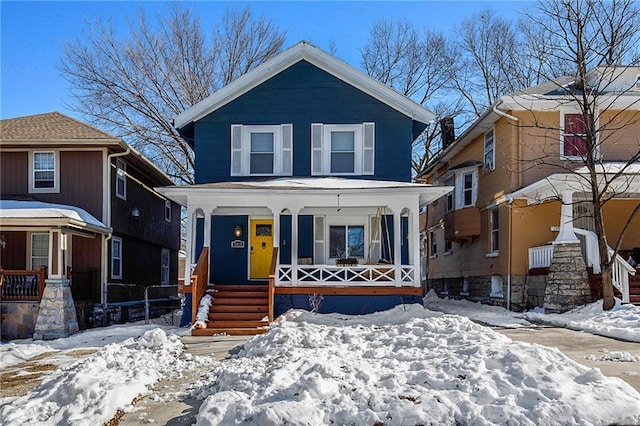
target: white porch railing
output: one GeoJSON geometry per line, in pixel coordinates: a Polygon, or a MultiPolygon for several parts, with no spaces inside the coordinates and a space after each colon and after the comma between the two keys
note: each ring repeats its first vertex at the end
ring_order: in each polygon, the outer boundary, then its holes
{"type": "Polygon", "coordinates": [[[540,268],[545,268],[550,266],[553,253],[553,245],[547,245],[543,246],[529,248],[528,252],[529,262],[529,269],[540,268]]]}
{"type": "Polygon", "coordinates": [[[369,265],[347,266],[323,265],[299,265],[295,267],[288,265],[279,265],[276,278],[276,286],[304,286],[308,285],[319,286],[347,285],[352,286],[416,286],[415,274],[417,269],[411,265],[403,265],[398,267],[394,265],[369,265]]]}
{"type": "MultiPolygon", "coordinates": [[[[596,234],[590,231],[577,228],[574,228],[575,233],[580,237],[581,246],[586,265],[592,268],[595,275],[601,273],[600,260],[596,234]]],[[[621,256],[616,255],[612,272],[612,280],[613,286],[619,290],[622,296],[622,303],[629,303],[629,274],[635,275],[635,269],[628,264],[621,256]]],[[[528,249],[529,269],[538,268],[545,268],[550,266],[553,253],[553,245],[544,245],[546,246],[533,247],[528,249]]],[[[613,254],[613,250],[609,248],[609,254],[613,254]]]]}

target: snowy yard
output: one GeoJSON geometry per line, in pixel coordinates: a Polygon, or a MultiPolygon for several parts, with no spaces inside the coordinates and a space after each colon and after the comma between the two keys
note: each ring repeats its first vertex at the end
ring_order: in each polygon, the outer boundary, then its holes
{"type": "MultiPolygon", "coordinates": [[[[210,363],[210,374],[189,386],[190,392],[205,400],[198,415],[198,424],[309,424],[313,425],[336,424],[400,425],[423,424],[640,424],[640,394],[622,380],[603,376],[600,371],[576,364],[557,350],[514,341],[466,318],[434,311],[462,309],[473,318],[488,324],[524,326],[531,321],[563,321],[569,327],[593,329],[598,324],[603,332],[633,338],[639,330],[640,309],[624,307],[602,315],[596,303],[577,312],[554,316],[539,314],[516,314],[497,309],[428,297],[425,302],[431,309],[415,305],[401,306],[389,311],[363,316],[323,315],[297,311],[288,312],[268,333],[251,339],[234,357],[220,362],[184,353],[177,336],[165,333],[185,331],[177,329],[153,329],[149,326],[121,326],[93,330],[52,342],[23,341],[0,345],[0,360],[4,369],[40,353],[55,352],[47,361],[57,363],[57,369],[26,396],[0,398],[0,416],[5,424],[99,424],[112,418],[118,409],[128,410],[134,397],[150,392],[160,378],[177,377],[196,364],[210,363]],[[73,348],[94,348],[98,351],[74,360],[65,354],[73,348]],[[600,317],[589,319],[589,310],[600,317]]],[[[635,365],[639,359],[627,359],[635,365]]]]}

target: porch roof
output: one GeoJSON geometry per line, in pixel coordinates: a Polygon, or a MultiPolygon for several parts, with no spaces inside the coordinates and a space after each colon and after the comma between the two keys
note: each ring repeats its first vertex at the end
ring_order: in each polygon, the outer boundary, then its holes
{"type": "MultiPolygon", "coordinates": [[[[576,193],[590,192],[589,173],[587,167],[581,167],[570,173],[556,173],[509,194],[506,198],[521,199],[526,199],[529,205],[538,203],[553,199],[561,199],[563,191],[567,190],[576,193]]],[[[633,198],[640,197],[640,162],[629,164],[621,162],[608,162],[597,165],[597,173],[601,192],[608,184],[608,190],[615,194],[615,198],[633,198]]]]}
{"type": "Polygon", "coordinates": [[[74,206],[48,203],[37,201],[7,200],[0,200],[0,219],[3,227],[38,226],[63,226],[80,230],[103,234],[109,234],[112,230],[93,216],[81,208],[74,206]]]}
{"type": "Polygon", "coordinates": [[[336,177],[295,177],[293,178],[283,178],[255,181],[233,181],[184,186],[177,186],[156,188],[161,193],[186,207],[188,195],[210,195],[228,193],[226,194],[270,193],[276,196],[284,194],[302,194],[309,195],[313,193],[322,194],[344,193],[387,194],[393,193],[414,194],[419,196],[420,205],[434,201],[452,190],[452,187],[428,185],[406,182],[340,178],[336,177]]]}

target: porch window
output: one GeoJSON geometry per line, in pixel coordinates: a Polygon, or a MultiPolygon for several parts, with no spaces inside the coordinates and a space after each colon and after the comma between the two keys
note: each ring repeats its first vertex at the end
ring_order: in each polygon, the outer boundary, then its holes
{"type": "Polygon", "coordinates": [[[115,189],[117,197],[126,200],[127,187],[126,164],[123,160],[117,159],[116,162],[116,187],[115,189]]]}
{"type": "MultiPolygon", "coordinates": [[[[561,145],[562,149],[562,155],[565,157],[584,157],[587,153],[587,145],[586,124],[583,118],[583,115],[579,113],[565,113],[563,116],[563,125],[561,145]]],[[[589,115],[588,119],[592,124],[593,120],[593,116],[589,115]]]]}
{"type": "Polygon", "coordinates": [[[161,248],[161,285],[169,285],[170,281],[170,250],[166,248],[161,248]]]}
{"type": "Polygon", "coordinates": [[[494,128],[485,133],[484,146],[484,168],[485,172],[491,171],[495,169],[495,161],[494,138],[494,128]]]}
{"type": "Polygon", "coordinates": [[[375,123],[349,124],[331,124],[313,123],[311,127],[312,175],[374,175],[375,133],[375,123]]]}
{"type": "Polygon", "coordinates": [[[462,192],[463,190],[463,206],[466,207],[472,206],[474,204],[473,201],[473,173],[464,173],[462,176],[463,187],[462,192]]]}
{"type": "Polygon", "coordinates": [[[293,124],[284,124],[280,125],[231,125],[231,176],[291,176],[293,172],[293,124]]]}
{"type": "Polygon", "coordinates": [[[338,226],[329,226],[329,258],[346,258],[348,257],[361,258],[365,257],[364,248],[365,234],[363,225],[342,225],[338,226]]]}
{"type": "Polygon", "coordinates": [[[122,279],[122,239],[118,237],[112,237],[111,246],[111,279],[122,279]]]}
{"type": "Polygon", "coordinates": [[[31,233],[31,250],[30,261],[31,269],[33,270],[37,269],[41,266],[48,266],[49,248],[49,233],[31,233]]]}
{"type": "Polygon", "coordinates": [[[59,191],[59,171],[58,166],[59,162],[58,153],[54,151],[48,151],[44,152],[32,152],[30,164],[30,192],[35,193],[50,193],[59,191]]]}
{"type": "Polygon", "coordinates": [[[491,210],[490,216],[491,238],[491,252],[497,253],[499,249],[499,211],[497,207],[491,210]]]}

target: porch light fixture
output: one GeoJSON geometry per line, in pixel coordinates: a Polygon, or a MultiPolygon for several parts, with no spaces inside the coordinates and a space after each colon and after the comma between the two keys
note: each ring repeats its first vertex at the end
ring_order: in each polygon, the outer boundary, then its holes
{"type": "Polygon", "coordinates": [[[130,212],[131,216],[135,218],[141,217],[140,216],[140,211],[137,207],[133,207],[130,212]]]}
{"type": "Polygon", "coordinates": [[[236,224],[234,228],[234,234],[235,238],[239,238],[241,237],[243,233],[243,229],[241,225],[237,224],[236,224]]]}

